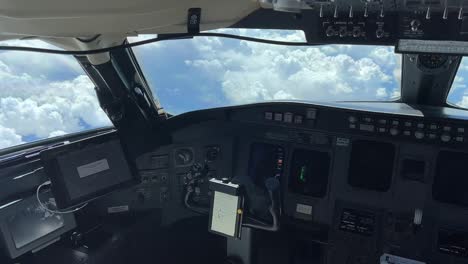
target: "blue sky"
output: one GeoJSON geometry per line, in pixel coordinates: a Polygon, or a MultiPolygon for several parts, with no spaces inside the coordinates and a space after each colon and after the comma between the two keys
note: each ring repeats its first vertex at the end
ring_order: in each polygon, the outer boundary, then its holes
{"type": "MultiPolygon", "coordinates": [[[[220,38],[198,38],[191,40],[171,41],[133,48],[151,85],[164,107],[170,112],[176,114],[197,109],[269,100],[293,99],[319,101],[342,100],[387,100],[399,96],[399,80],[401,64],[400,57],[393,53],[393,48],[383,47],[353,46],[295,47],[277,46],[220,38]]],[[[303,33],[296,31],[222,30],[231,33],[273,39],[304,41],[303,33]]]]}
{"type": "MultiPolygon", "coordinates": [[[[168,112],[178,114],[191,110],[262,101],[288,99],[318,101],[357,100],[390,100],[400,94],[401,58],[393,53],[393,48],[386,47],[354,46],[293,47],[277,46],[216,38],[194,38],[196,39],[161,42],[133,48],[155,95],[168,112]]],[[[108,118],[99,107],[93,85],[72,56],[7,51],[0,53],[0,79],[3,87],[0,91],[0,148],[102,126],[110,125],[108,118]]],[[[456,104],[468,107],[468,90],[464,82],[468,75],[468,64],[464,61],[449,99],[456,104]]],[[[303,34],[299,32],[245,30],[228,30],[232,33],[272,39],[303,41],[303,34]]],[[[12,45],[47,47],[51,46],[36,40],[8,42],[12,45]]],[[[141,36],[129,40],[134,41],[153,36],[141,36]]]]}

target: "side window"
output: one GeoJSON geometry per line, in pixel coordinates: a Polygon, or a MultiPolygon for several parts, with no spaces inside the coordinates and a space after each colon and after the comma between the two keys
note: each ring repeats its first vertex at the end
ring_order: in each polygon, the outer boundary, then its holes
{"type": "MultiPolygon", "coordinates": [[[[112,125],[110,121],[99,105],[94,89],[94,85],[82,69],[74,57],[70,56],[25,52],[7,51],[0,51],[0,149],[51,137],[112,125]]],[[[26,41],[9,41],[3,44],[22,45],[47,48],[56,48],[43,42],[34,40],[26,41]]]]}
{"type": "Polygon", "coordinates": [[[468,108],[468,89],[467,85],[468,77],[468,61],[465,56],[462,60],[456,75],[447,99],[447,103],[453,105],[464,108],[468,108]]]}

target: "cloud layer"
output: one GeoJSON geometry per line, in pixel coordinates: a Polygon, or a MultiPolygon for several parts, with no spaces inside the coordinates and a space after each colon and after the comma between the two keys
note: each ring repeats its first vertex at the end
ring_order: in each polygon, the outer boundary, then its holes
{"type": "MultiPolygon", "coordinates": [[[[101,126],[110,125],[108,118],[100,108],[94,90],[94,85],[84,73],[73,57],[56,55],[19,52],[0,52],[0,81],[1,85],[0,94],[0,149],[38,139],[56,136],[101,126]]],[[[49,46],[38,41],[30,41],[25,45],[42,46],[49,46]]]]}
{"type": "MultiPolygon", "coordinates": [[[[197,109],[270,100],[290,99],[315,101],[370,100],[390,100],[400,95],[401,57],[394,54],[392,47],[337,45],[314,47],[285,47],[218,38],[196,38],[192,40],[160,42],[134,48],[137,57],[156,95],[167,110],[175,114],[197,109]]],[[[99,106],[93,85],[73,57],[67,56],[9,51],[0,53],[0,149],[42,138],[57,136],[111,124],[99,106]]],[[[468,89],[465,82],[468,77],[468,62],[464,59],[449,97],[450,102],[468,108],[468,89]]],[[[304,41],[303,33],[283,31],[235,30],[222,30],[223,32],[278,40],[304,41]]],[[[18,45],[42,47],[52,47],[45,43],[37,41],[9,41],[7,45],[18,45]]],[[[153,36],[144,36],[130,39],[134,41],[153,36]]]]}
{"type": "MultiPolygon", "coordinates": [[[[270,100],[282,100],[287,99],[317,101],[356,100],[389,100],[399,96],[401,72],[401,59],[399,55],[395,55],[392,47],[338,45],[315,47],[298,47],[278,46],[218,38],[196,38],[192,40],[176,43],[158,43],[150,47],[139,47],[135,50],[147,75],[153,75],[155,79],[152,83],[158,95],[162,95],[161,102],[169,111],[177,113],[189,110],[224,105],[240,104],[270,100]],[[190,82],[176,77],[169,83],[161,82],[160,78],[171,78],[166,75],[160,76],[152,63],[152,61],[164,61],[166,67],[173,69],[172,75],[193,74],[190,82]],[[165,97],[165,93],[174,95],[175,92],[180,96],[191,94],[191,105],[181,107],[182,102],[174,106],[169,96],[165,97]],[[175,60],[182,60],[184,65],[176,65],[167,61],[167,54],[172,54],[175,60]]],[[[236,30],[230,29],[223,32],[278,40],[295,41],[304,41],[303,32],[287,31],[236,30]]]]}

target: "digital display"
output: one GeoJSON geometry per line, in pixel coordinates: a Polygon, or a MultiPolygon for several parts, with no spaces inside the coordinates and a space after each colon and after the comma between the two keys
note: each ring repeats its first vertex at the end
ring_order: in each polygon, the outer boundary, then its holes
{"type": "Polygon", "coordinates": [[[114,134],[107,134],[85,139],[47,150],[41,152],[41,158],[44,164],[44,172],[49,175],[53,186],[52,190],[59,209],[66,209],[94,199],[127,185],[133,183],[135,179],[131,171],[120,141],[114,134]]]}
{"type": "Polygon", "coordinates": [[[358,188],[382,192],[387,191],[390,187],[392,177],[394,168],[395,148],[393,144],[387,143],[362,140],[353,141],[349,168],[348,183],[352,186],[358,188]]]}
{"type": "Polygon", "coordinates": [[[443,253],[457,256],[467,258],[468,256],[468,232],[462,232],[446,230],[440,230],[438,238],[438,247],[439,251],[443,253]]]}
{"type": "Polygon", "coordinates": [[[330,168],[330,155],[326,152],[304,149],[296,149],[293,153],[293,157],[291,165],[290,184],[290,190],[295,193],[316,197],[324,197],[327,192],[328,180],[330,168]]]}
{"type": "MultiPolygon", "coordinates": [[[[19,249],[53,232],[63,227],[64,225],[64,218],[58,214],[53,214],[47,211],[37,203],[32,203],[18,211],[13,215],[7,218],[7,225],[16,248],[19,249]]],[[[55,203],[50,199],[50,195],[43,194],[41,199],[50,209],[54,209],[55,203]]]]}
{"type": "Polygon", "coordinates": [[[248,170],[248,174],[250,178],[254,182],[256,186],[264,188],[265,184],[265,180],[271,177],[280,177],[282,173],[284,154],[284,149],[280,146],[262,143],[254,143],[251,147],[250,157],[248,170]]]}
{"type": "MultiPolygon", "coordinates": [[[[40,248],[59,239],[61,235],[75,228],[76,224],[74,214],[55,214],[49,212],[39,205],[36,195],[32,196],[7,203],[0,206],[0,239],[6,255],[12,259],[16,258],[26,253],[40,248]]],[[[57,210],[56,204],[51,191],[45,191],[40,194],[40,199],[44,206],[52,210],[57,210]]]]}
{"type": "Polygon", "coordinates": [[[346,231],[363,235],[369,236],[373,235],[374,231],[375,223],[375,214],[369,212],[361,211],[353,209],[343,209],[343,210],[339,227],[340,230],[346,231]]]}
{"type": "Polygon", "coordinates": [[[468,153],[455,152],[449,151],[443,151],[439,153],[437,160],[436,173],[432,190],[433,198],[438,201],[468,207],[468,194],[467,190],[468,186],[468,178],[466,174],[466,164],[468,164],[468,153]]]}

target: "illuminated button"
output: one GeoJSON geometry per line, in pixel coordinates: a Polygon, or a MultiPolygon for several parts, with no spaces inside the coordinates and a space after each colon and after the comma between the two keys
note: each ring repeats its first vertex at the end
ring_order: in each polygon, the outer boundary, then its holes
{"type": "Polygon", "coordinates": [[[417,128],[422,129],[423,129],[425,125],[423,124],[425,123],[417,123],[417,128]]]}
{"type": "Polygon", "coordinates": [[[306,118],[309,119],[316,119],[317,111],[316,109],[307,109],[306,112],[306,118]]]}
{"type": "Polygon", "coordinates": [[[412,125],[413,125],[411,121],[405,121],[404,124],[405,127],[412,127],[412,125]]]}
{"type": "Polygon", "coordinates": [[[390,130],[389,131],[392,136],[395,136],[399,134],[399,130],[396,128],[390,128],[390,130]]]}
{"type": "Polygon", "coordinates": [[[444,126],[443,128],[443,132],[444,131],[448,132],[451,131],[451,127],[449,126],[444,126]]]}
{"type": "Polygon", "coordinates": [[[454,139],[458,142],[464,142],[464,137],[460,136],[458,136],[454,139]]]}
{"type": "Polygon", "coordinates": [[[272,120],[273,118],[273,113],[271,112],[265,112],[264,115],[265,119],[268,120],[272,120]]]}
{"type": "Polygon", "coordinates": [[[294,123],[297,124],[302,124],[303,122],[303,116],[299,115],[295,115],[297,116],[294,116],[294,123]]]}
{"type": "Polygon", "coordinates": [[[386,125],[387,124],[387,120],[385,119],[379,119],[378,122],[380,125],[386,125]]]}
{"type": "Polygon", "coordinates": [[[464,133],[465,131],[465,129],[460,127],[458,129],[457,127],[457,132],[460,133],[464,133]]]}
{"type": "Polygon", "coordinates": [[[282,121],[283,119],[283,114],[281,113],[275,113],[274,116],[274,120],[277,121],[282,121]]]}
{"type": "Polygon", "coordinates": [[[349,122],[352,123],[356,123],[357,121],[357,117],[353,116],[349,116],[348,119],[349,122]]]}
{"type": "Polygon", "coordinates": [[[357,127],[356,124],[349,124],[349,128],[354,129],[358,128],[357,127]]]}
{"type": "Polygon", "coordinates": [[[293,119],[293,114],[291,113],[285,113],[284,116],[284,122],[288,123],[292,123],[293,119]]]}
{"type": "Polygon", "coordinates": [[[394,126],[398,126],[399,125],[399,121],[397,120],[392,120],[391,124],[394,126]]]}
{"type": "Polygon", "coordinates": [[[405,130],[404,132],[403,130],[403,135],[406,136],[411,136],[411,131],[405,130]]]}
{"type": "Polygon", "coordinates": [[[384,127],[380,127],[377,129],[379,133],[386,133],[387,131],[388,130],[384,127]]]}
{"type": "Polygon", "coordinates": [[[441,134],[441,141],[445,142],[449,142],[451,140],[451,136],[447,134],[443,134],[442,136],[441,134]]]}
{"type": "Polygon", "coordinates": [[[432,140],[437,138],[437,135],[433,133],[429,133],[428,136],[428,138],[432,140]]]}
{"type": "Polygon", "coordinates": [[[359,129],[363,131],[372,132],[374,132],[375,128],[374,125],[362,124],[360,124],[359,129]]]}
{"type": "Polygon", "coordinates": [[[370,117],[365,117],[364,116],[363,121],[369,123],[373,122],[373,119],[370,117]]]}
{"type": "Polygon", "coordinates": [[[431,124],[429,128],[432,130],[437,130],[438,128],[437,124],[431,124]]]}
{"type": "Polygon", "coordinates": [[[416,139],[423,139],[425,135],[424,136],[424,132],[420,131],[416,131],[414,134],[416,139]]]}

